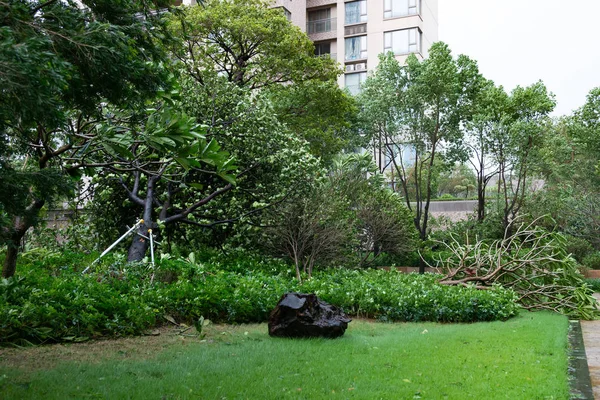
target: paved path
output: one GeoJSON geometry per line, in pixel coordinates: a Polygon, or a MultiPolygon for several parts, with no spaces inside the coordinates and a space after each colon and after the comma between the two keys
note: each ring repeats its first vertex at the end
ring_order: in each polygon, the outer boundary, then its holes
{"type": "MultiPolygon", "coordinates": [[[[600,320],[596,320],[594,321],[581,321],[581,325],[587,360],[595,399],[600,399],[600,320]]],[[[594,295],[600,302],[600,293],[595,293],[594,295]]]]}

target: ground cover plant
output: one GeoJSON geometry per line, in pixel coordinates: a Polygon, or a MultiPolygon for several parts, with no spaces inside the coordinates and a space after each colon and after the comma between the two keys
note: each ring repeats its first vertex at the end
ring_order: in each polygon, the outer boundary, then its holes
{"type": "Polygon", "coordinates": [[[550,312],[523,313],[507,321],[468,324],[405,323],[393,324],[353,321],[342,338],[331,340],[320,339],[300,340],[269,338],[265,324],[208,326],[204,340],[172,336],[164,331],[160,337],[139,338],[139,347],[132,346],[131,341],[121,347],[113,341],[64,346],[33,349],[0,349],[0,397],[7,398],[175,398],[253,398],[270,399],[293,398],[327,399],[332,398],[425,398],[448,399],[482,398],[568,399],[567,364],[567,318],[550,312]],[[74,352],[79,345],[95,356],[61,357],[64,353],[74,352]],[[42,367],[38,367],[38,360],[44,360],[42,367]],[[158,340],[164,340],[165,351],[158,340]]]}
{"type": "Polygon", "coordinates": [[[295,278],[294,268],[276,260],[268,261],[233,257],[227,262],[220,260],[201,262],[192,257],[186,259],[164,259],[155,272],[155,281],[151,284],[147,264],[127,264],[121,259],[109,259],[90,275],[80,273],[92,258],[70,253],[44,255],[37,253],[16,277],[0,281],[0,342],[41,343],[60,341],[83,341],[93,337],[138,334],[171,320],[193,324],[203,317],[218,322],[239,323],[264,322],[282,294],[289,291],[313,292],[324,300],[341,307],[351,315],[391,321],[419,321],[464,322],[506,320],[518,312],[514,293],[499,286],[487,291],[466,287],[450,287],[437,284],[440,277],[432,274],[420,275],[406,275],[395,271],[334,269],[319,271],[301,285],[295,278]]]}

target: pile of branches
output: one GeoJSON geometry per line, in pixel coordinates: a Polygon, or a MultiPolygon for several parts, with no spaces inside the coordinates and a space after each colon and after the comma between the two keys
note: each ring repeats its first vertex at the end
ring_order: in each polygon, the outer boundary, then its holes
{"type": "Polygon", "coordinates": [[[576,261],[567,253],[564,237],[557,233],[546,231],[536,225],[537,219],[528,224],[522,223],[517,227],[509,226],[503,239],[490,242],[476,240],[473,244],[469,242],[468,235],[465,243],[461,243],[456,237],[451,237],[449,243],[439,242],[452,255],[438,263],[437,268],[441,268],[444,277],[440,280],[440,284],[451,285],[473,286],[481,290],[490,289],[496,284],[511,289],[517,293],[519,302],[523,308],[531,310],[536,309],[550,310],[581,319],[594,319],[598,312],[597,303],[579,270],[576,261]]]}

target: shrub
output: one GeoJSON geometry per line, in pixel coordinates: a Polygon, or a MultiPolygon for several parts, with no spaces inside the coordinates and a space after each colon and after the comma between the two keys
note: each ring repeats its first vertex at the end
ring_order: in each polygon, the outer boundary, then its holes
{"type": "Polygon", "coordinates": [[[570,253],[577,262],[582,263],[585,258],[590,254],[594,252],[594,248],[589,242],[584,239],[576,237],[569,235],[565,235],[566,241],[566,249],[568,253],[570,253]]]}
{"type": "Polygon", "coordinates": [[[593,292],[600,292],[600,279],[586,279],[585,281],[588,286],[590,287],[593,292]]]}
{"type": "Polygon", "coordinates": [[[595,252],[590,254],[583,258],[582,263],[586,268],[594,270],[600,269],[600,252],[595,252]]]}
{"type": "MultiPolygon", "coordinates": [[[[56,264],[47,265],[31,258],[29,265],[21,267],[21,276],[2,280],[0,287],[0,342],[35,343],[85,340],[89,337],[135,335],[164,322],[166,316],[190,324],[202,317],[219,322],[237,323],[264,322],[282,294],[290,291],[313,292],[326,301],[341,307],[350,315],[377,318],[388,321],[420,321],[465,322],[503,320],[515,315],[518,309],[514,292],[498,287],[484,292],[471,287],[451,287],[438,284],[439,275],[406,275],[395,271],[332,269],[320,271],[301,285],[295,278],[294,268],[273,260],[261,260],[240,255],[227,262],[222,259],[197,263],[192,255],[186,260],[165,258],[159,262],[154,283],[150,284],[148,267],[143,264],[125,264],[109,258],[94,274],[81,275],[82,264],[60,268],[69,260],[57,254],[47,258],[56,264]]],[[[85,258],[73,257],[79,263],[85,258]]]]}
{"type": "Polygon", "coordinates": [[[44,276],[40,274],[30,273],[19,278],[3,279],[0,283],[0,342],[28,342],[43,343],[47,341],[79,341],[98,336],[114,336],[138,334],[155,324],[155,315],[143,299],[140,288],[132,282],[98,282],[97,277],[74,274],[65,274],[60,277],[44,276]]]}
{"type": "Polygon", "coordinates": [[[438,284],[441,275],[434,274],[403,274],[395,271],[373,270],[352,270],[338,269],[324,272],[302,286],[304,292],[313,292],[325,300],[342,307],[348,314],[392,321],[473,322],[478,321],[505,320],[517,314],[516,295],[512,291],[497,287],[487,291],[479,291],[473,287],[451,287],[438,284]]]}

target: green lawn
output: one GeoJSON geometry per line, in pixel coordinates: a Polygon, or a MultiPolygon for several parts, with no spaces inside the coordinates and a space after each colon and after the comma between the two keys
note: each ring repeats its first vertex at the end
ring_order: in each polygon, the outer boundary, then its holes
{"type": "MultiPolygon", "coordinates": [[[[268,337],[265,325],[211,326],[205,341],[173,345],[157,350],[154,357],[113,357],[103,361],[67,361],[45,369],[11,369],[5,358],[0,360],[0,399],[66,399],[70,398],[143,399],[279,399],[286,398],[309,399],[351,398],[374,399],[467,399],[564,399],[568,398],[567,363],[567,318],[548,313],[523,313],[509,321],[471,324],[451,324],[417,323],[389,324],[353,321],[343,338],[332,340],[291,340],[268,337]]],[[[57,346],[57,356],[68,347],[57,346]]]]}

